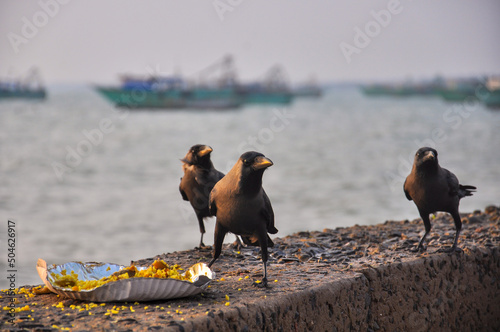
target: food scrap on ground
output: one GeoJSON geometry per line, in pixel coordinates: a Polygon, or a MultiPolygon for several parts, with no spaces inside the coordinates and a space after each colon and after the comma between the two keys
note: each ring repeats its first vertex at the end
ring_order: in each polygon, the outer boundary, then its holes
{"type": "Polygon", "coordinates": [[[60,274],[54,273],[52,274],[53,280],[53,285],[74,291],[91,290],[108,283],[131,278],[167,278],[190,281],[191,279],[191,274],[189,270],[185,271],[177,264],[169,266],[164,260],[157,259],[145,269],[139,269],[134,265],[126,267],[121,270],[110,275],[97,280],[81,280],[75,271],[68,272],[66,269],[62,270],[60,274]]]}

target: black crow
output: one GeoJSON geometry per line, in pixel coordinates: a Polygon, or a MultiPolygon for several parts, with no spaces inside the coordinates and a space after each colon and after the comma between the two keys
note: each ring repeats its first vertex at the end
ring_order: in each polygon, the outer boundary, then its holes
{"type": "Polygon", "coordinates": [[[423,241],[431,229],[429,214],[439,211],[450,213],[453,218],[456,229],[456,233],[453,245],[450,249],[450,252],[456,250],[458,239],[462,225],[458,207],[460,199],[466,196],[471,196],[476,189],[474,186],[460,185],[456,176],[446,169],[440,167],[438,163],[438,154],[435,149],[427,147],[422,147],[416,153],[412,170],[406,179],[404,186],[404,191],[408,200],[413,200],[417,207],[425,227],[425,233],[421,239],[416,250],[423,249],[423,241]]]}
{"type": "Polygon", "coordinates": [[[199,223],[199,227],[201,235],[200,244],[200,248],[204,246],[203,237],[205,230],[203,218],[210,216],[208,205],[210,191],[219,180],[223,178],[224,174],[216,170],[211,162],[210,155],[213,150],[210,146],[198,144],[191,147],[184,158],[182,158],[184,175],[181,179],[179,189],[183,199],[190,202],[196,214],[199,223]]]}
{"type": "Polygon", "coordinates": [[[261,153],[251,151],[243,154],[226,176],[215,185],[210,195],[210,211],[216,218],[213,258],[209,264],[209,268],[220,255],[225,234],[229,232],[240,235],[245,245],[260,246],[262,259],[264,266],[264,276],[259,286],[267,287],[267,266],[268,254],[267,247],[275,246],[267,233],[275,234],[279,231],[274,227],[274,213],[269,199],[262,186],[262,177],[265,170],[274,164],[261,153]]]}

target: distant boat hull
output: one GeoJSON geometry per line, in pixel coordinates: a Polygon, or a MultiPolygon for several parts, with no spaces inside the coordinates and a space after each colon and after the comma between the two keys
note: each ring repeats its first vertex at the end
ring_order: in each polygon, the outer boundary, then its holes
{"type": "Polygon", "coordinates": [[[461,90],[445,89],[447,90],[443,90],[439,93],[442,98],[447,101],[456,102],[460,102],[464,101],[468,98],[473,97],[475,97],[475,93],[472,89],[472,91],[468,90],[461,90]]]}
{"type": "Polygon", "coordinates": [[[368,86],[363,86],[362,91],[365,95],[370,96],[386,96],[401,97],[422,96],[426,96],[433,95],[437,94],[437,88],[424,86],[425,87],[397,86],[375,85],[368,86]]]}
{"type": "Polygon", "coordinates": [[[185,107],[185,102],[180,91],[175,90],[158,92],[159,91],[151,91],[136,89],[123,89],[117,88],[97,87],[97,91],[118,107],[133,108],[131,109],[142,108],[168,108],[172,109],[185,107]]]}
{"type": "Polygon", "coordinates": [[[260,92],[246,92],[242,93],[242,99],[245,104],[270,104],[287,105],[291,103],[294,97],[292,93],[286,92],[281,92],[264,91],[260,92]]]}
{"type": "Polygon", "coordinates": [[[316,98],[321,97],[323,93],[321,89],[299,89],[295,91],[294,92],[294,96],[297,97],[309,97],[316,98]]]}
{"type": "Polygon", "coordinates": [[[6,90],[0,89],[0,99],[45,99],[47,95],[45,90],[6,90]]]}
{"type": "Polygon", "coordinates": [[[463,84],[457,87],[448,88],[444,88],[439,91],[439,94],[444,100],[454,102],[462,102],[468,100],[482,100],[487,91],[486,87],[482,83],[479,82],[475,83],[471,83],[463,84]]]}
{"type": "Polygon", "coordinates": [[[186,108],[203,109],[234,109],[239,108],[242,104],[242,100],[241,98],[234,88],[211,88],[197,87],[184,93],[186,108]]]}
{"type": "Polygon", "coordinates": [[[489,108],[496,109],[500,109],[500,90],[492,90],[494,91],[489,91],[485,96],[483,100],[484,104],[489,108]]]}
{"type": "Polygon", "coordinates": [[[241,99],[230,89],[195,89],[190,91],[174,90],[165,90],[155,91],[140,89],[125,89],[117,88],[97,87],[97,91],[118,107],[134,109],[230,109],[240,107],[242,103],[241,99]]]}

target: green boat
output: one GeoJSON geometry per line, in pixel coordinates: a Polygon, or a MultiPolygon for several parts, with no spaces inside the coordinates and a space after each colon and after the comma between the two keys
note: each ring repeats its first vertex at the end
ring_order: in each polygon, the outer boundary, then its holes
{"type": "Polygon", "coordinates": [[[416,95],[420,94],[415,88],[408,86],[399,85],[379,84],[371,84],[373,85],[362,86],[361,88],[363,93],[368,96],[391,96],[402,97],[416,95]]]}
{"type": "Polygon", "coordinates": [[[362,93],[368,96],[380,96],[391,95],[393,90],[390,86],[375,84],[371,84],[373,85],[365,85],[361,86],[362,93]]]}
{"type": "Polygon", "coordinates": [[[240,95],[242,95],[242,99],[245,104],[265,104],[286,105],[290,104],[293,100],[294,96],[291,92],[285,91],[274,91],[268,90],[270,91],[261,90],[263,91],[245,91],[240,95]]]}
{"type": "Polygon", "coordinates": [[[146,78],[123,75],[121,77],[121,85],[118,87],[107,87],[97,86],[96,90],[107,99],[113,103],[118,107],[124,107],[133,109],[144,108],[166,109],[167,108],[181,108],[185,107],[185,100],[183,94],[183,80],[176,76],[170,77],[156,77],[154,76],[146,78]]]}
{"type": "Polygon", "coordinates": [[[228,109],[237,108],[242,105],[242,98],[233,87],[223,87],[219,88],[215,87],[196,87],[185,92],[184,96],[186,100],[186,108],[205,109],[228,109]]]}
{"type": "Polygon", "coordinates": [[[487,81],[485,85],[485,91],[481,94],[481,99],[488,108],[496,109],[500,109],[500,77],[490,77],[487,81]]]}
{"type": "Polygon", "coordinates": [[[294,95],[289,87],[287,75],[284,69],[279,65],[274,65],[265,73],[263,79],[256,82],[239,85],[239,92],[245,104],[267,104],[288,105],[293,101],[294,95]]]}
{"type": "Polygon", "coordinates": [[[500,109],[500,89],[495,90],[489,91],[489,93],[485,94],[484,98],[482,99],[485,105],[489,108],[496,109],[500,109]]]}
{"type": "Polygon", "coordinates": [[[295,97],[292,91],[286,86],[278,85],[280,86],[271,86],[266,84],[258,83],[251,83],[253,84],[240,85],[238,89],[239,94],[245,104],[268,104],[287,105],[291,103],[295,97]]]}
{"type": "Polygon", "coordinates": [[[444,89],[439,92],[439,93],[442,98],[446,101],[455,102],[460,102],[464,101],[468,98],[475,98],[475,92],[470,90],[456,89],[444,89]]]}
{"type": "Polygon", "coordinates": [[[320,87],[316,86],[303,86],[298,88],[297,88],[293,91],[293,95],[296,97],[317,98],[322,96],[323,95],[323,91],[320,87]]]}
{"type": "Polygon", "coordinates": [[[47,95],[45,89],[27,89],[21,88],[9,89],[0,87],[0,99],[28,99],[32,100],[45,99],[47,95]]]}
{"type": "Polygon", "coordinates": [[[486,90],[486,88],[484,85],[484,81],[477,79],[464,79],[460,80],[456,80],[449,83],[443,88],[439,89],[438,93],[444,100],[452,102],[462,102],[468,100],[476,100],[481,99],[481,97],[486,90]]]}
{"type": "Polygon", "coordinates": [[[171,90],[155,91],[140,89],[126,89],[111,87],[100,87],[96,87],[97,91],[118,107],[124,107],[133,109],[142,108],[163,108],[161,109],[169,108],[173,109],[178,108],[184,108],[186,104],[185,99],[184,99],[180,90],[171,90]]]}
{"type": "Polygon", "coordinates": [[[124,107],[132,109],[228,109],[237,108],[242,105],[242,101],[239,95],[232,89],[219,89],[197,88],[186,90],[175,89],[154,91],[142,89],[128,89],[108,87],[96,87],[97,91],[118,107],[124,107]]]}
{"type": "Polygon", "coordinates": [[[37,68],[32,68],[23,78],[0,81],[0,99],[25,99],[34,100],[45,99],[47,95],[46,91],[41,82],[40,76],[37,68]]]}
{"type": "Polygon", "coordinates": [[[430,84],[410,85],[401,85],[397,84],[393,85],[385,84],[373,84],[369,85],[361,86],[362,91],[365,95],[374,97],[375,96],[387,96],[400,97],[423,96],[431,96],[437,94],[438,88],[430,84]]]}
{"type": "MultiPolygon", "coordinates": [[[[97,86],[96,90],[107,99],[119,107],[125,107],[133,109],[139,108],[184,109],[235,109],[245,104],[273,104],[286,105],[291,103],[295,94],[289,89],[283,69],[279,66],[275,66],[270,69],[263,80],[249,84],[239,84],[236,79],[236,74],[231,56],[226,56],[201,71],[196,81],[201,82],[195,85],[188,85],[185,80],[177,76],[167,77],[154,76],[144,77],[122,76],[120,87],[107,87],[97,86]],[[220,73],[215,78],[214,73],[220,73]]],[[[316,90],[314,95],[321,95],[316,90]]]]}
{"type": "Polygon", "coordinates": [[[376,83],[364,85],[361,85],[362,92],[368,96],[385,96],[402,97],[425,96],[433,96],[437,95],[444,85],[444,80],[438,76],[430,80],[397,82],[393,83],[376,83]]]}

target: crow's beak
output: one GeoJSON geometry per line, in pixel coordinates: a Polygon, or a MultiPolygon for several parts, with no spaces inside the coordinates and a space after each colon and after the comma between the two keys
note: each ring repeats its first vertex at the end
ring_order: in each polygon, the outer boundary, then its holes
{"type": "Polygon", "coordinates": [[[424,156],[423,159],[424,161],[431,160],[435,160],[436,158],[435,153],[432,151],[427,151],[424,156]]]}
{"type": "Polygon", "coordinates": [[[202,157],[212,152],[214,150],[211,147],[206,145],[206,146],[202,147],[204,148],[198,152],[198,156],[201,157],[202,157]]]}
{"type": "Polygon", "coordinates": [[[253,168],[257,170],[262,169],[269,167],[273,165],[273,162],[269,159],[265,157],[261,156],[257,157],[256,157],[252,166],[253,168]]]}

